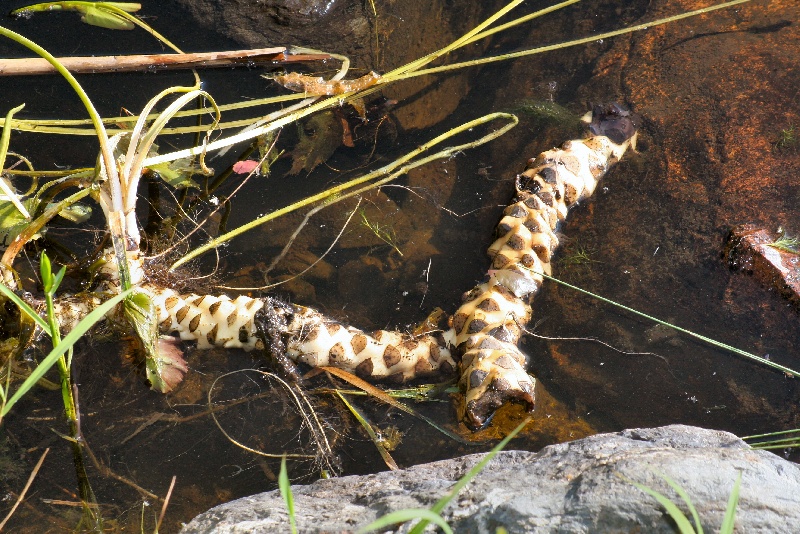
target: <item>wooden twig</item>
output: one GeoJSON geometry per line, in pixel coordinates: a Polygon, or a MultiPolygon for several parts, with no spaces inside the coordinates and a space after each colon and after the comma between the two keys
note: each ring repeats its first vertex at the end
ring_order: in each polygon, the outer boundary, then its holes
{"type": "Polygon", "coordinates": [[[33,481],[37,475],[50,449],[46,448],[30,475],[23,489],[12,508],[0,524],[0,532],[4,528],[7,522],[14,513],[19,505],[24,499],[25,496],[33,481]]]}
{"type": "Polygon", "coordinates": [[[173,476],[167,493],[164,499],[161,511],[156,524],[155,532],[158,533],[159,531],[166,513],[166,512],[176,481],[177,476],[173,476]]]}
{"type": "MultiPolygon", "coordinates": [[[[284,47],[231,51],[177,54],[173,53],[165,54],[107,56],[64,57],[57,59],[72,73],[94,73],[125,72],[145,70],[184,69],[195,68],[213,68],[239,66],[250,66],[261,63],[280,64],[295,62],[325,60],[331,57],[326,54],[288,54],[284,47]]],[[[23,58],[19,59],[0,59],[0,76],[55,74],[55,70],[44,58],[23,58]]]]}

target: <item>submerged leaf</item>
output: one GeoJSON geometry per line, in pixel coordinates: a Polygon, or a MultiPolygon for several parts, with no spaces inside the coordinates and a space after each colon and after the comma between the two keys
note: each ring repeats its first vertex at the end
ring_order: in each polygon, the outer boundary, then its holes
{"type": "Polygon", "coordinates": [[[233,172],[237,174],[249,174],[259,167],[259,162],[254,160],[244,160],[242,161],[237,161],[232,167],[233,172]]]}
{"type": "Polygon", "coordinates": [[[200,189],[199,184],[190,177],[196,174],[200,174],[200,168],[192,165],[185,158],[174,162],[157,164],[147,167],[152,171],[156,172],[160,178],[176,189],[183,188],[193,188],[200,189]]]}
{"type": "Polygon", "coordinates": [[[298,174],[302,169],[309,173],[318,165],[327,161],[342,144],[343,136],[343,129],[341,121],[336,117],[332,111],[325,111],[312,116],[305,122],[300,130],[300,140],[292,152],[293,164],[288,174],[298,174]]]}
{"type": "MultiPolygon", "coordinates": [[[[30,221],[24,217],[13,203],[8,200],[0,200],[0,242],[4,248],[11,244],[16,237],[30,225],[30,221]]],[[[33,199],[26,199],[21,202],[29,212],[35,210],[38,203],[33,199]]],[[[37,239],[41,237],[41,233],[36,233],[32,239],[37,239]]]]}
{"type": "Polygon", "coordinates": [[[182,356],[183,353],[175,339],[170,337],[159,337],[156,309],[149,295],[142,292],[137,292],[125,300],[124,306],[125,316],[133,327],[144,351],[146,359],[146,374],[152,389],[166,394],[182,381],[184,374],[188,371],[188,367],[182,356]]]}
{"type": "Polygon", "coordinates": [[[109,29],[131,30],[135,27],[134,23],[123,15],[114,11],[120,11],[126,13],[138,12],[142,7],[140,3],[122,2],[85,2],[75,1],[57,2],[46,2],[23,7],[14,10],[9,13],[15,16],[29,16],[35,12],[45,12],[65,10],[81,13],[81,20],[88,24],[109,29]]]}
{"type": "Polygon", "coordinates": [[[81,21],[91,25],[108,29],[121,30],[131,30],[135,27],[134,23],[115,13],[107,11],[99,7],[89,6],[81,17],[81,21]]]}

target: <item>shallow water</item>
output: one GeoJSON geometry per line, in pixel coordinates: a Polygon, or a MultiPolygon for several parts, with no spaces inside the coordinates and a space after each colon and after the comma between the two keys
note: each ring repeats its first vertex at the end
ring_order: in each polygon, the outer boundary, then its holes
{"type": "MultiPolygon", "coordinates": [[[[728,430],[740,435],[796,427],[797,381],[554,284],[547,284],[534,302],[534,334],[523,342],[539,386],[536,420],[512,446],[531,450],[598,431],[678,423],[728,430]],[[595,338],[619,350],[585,339],[595,338]]],[[[576,209],[563,229],[566,242],[553,272],[564,280],[705,335],[794,367],[795,312],[782,300],[742,275],[731,273],[719,257],[725,228],[710,220],[709,207],[722,202],[712,176],[698,176],[710,192],[706,203],[679,203],[661,187],[666,179],[655,117],[645,117],[639,154],[628,155],[599,188],[595,198],[576,209]]],[[[124,346],[95,340],[75,357],[85,435],[96,457],[116,473],[163,497],[174,474],[178,479],[161,532],[176,532],[181,522],[218,503],[275,487],[278,460],[259,457],[232,445],[209,416],[194,416],[205,409],[208,386],[217,376],[213,401],[248,399],[218,413],[219,423],[229,434],[250,447],[277,453],[308,442],[288,402],[269,394],[272,386],[251,370],[223,377],[227,372],[259,366],[254,356],[234,351],[192,352],[185,386],[169,397],[152,393],[124,356],[124,346]]],[[[528,158],[566,139],[567,128],[521,113],[520,125],[498,141],[415,172],[368,205],[370,220],[392,230],[402,257],[354,221],[340,243],[325,258],[333,274],[306,277],[288,296],[365,328],[408,327],[420,321],[437,305],[451,312],[488,267],[485,251],[502,208],[512,195],[514,175],[528,158]]],[[[450,127],[490,111],[518,109],[520,100],[555,101],[576,115],[583,112],[590,77],[612,45],[609,41],[460,73],[464,94],[417,95],[395,109],[399,116],[431,113],[445,105],[455,109],[443,123],[416,131],[410,118],[396,129],[397,141],[379,144],[378,158],[394,157],[450,127]]],[[[4,425],[11,457],[20,465],[16,477],[3,482],[9,507],[44,447],[53,449],[8,531],[34,532],[67,530],[75,526],[77,509],[56,501],[76,501],[74,475],[67,446],[53,431],[62,432],[58,393],[37,391],[20,404],[4,425]]],[[[403,466],[489,449],[496,438],[523,418],[519,410],[504,410],[489,429],[473,435],[458,423],[452,399],[416,405],[423,413],[476,443],[467,446],[449,439],[419,421],[371,403],[361,403],[374,423],[383,429],[398,427],[404,438],[392,455],[403,466]]],[[[59,55],[162,50],[141,32],[110,32],[82,25],[74,14],[53,14],[5,22],[59,55]]],[[[278,162],[271,177],[255,180],[237,198],[229,227],[320,189],[339,178],[333,170],[360,167],[364,153],[339,149],[330,161],[311,172],[287,177],[289,161],[278,162]]],[[[637,2],[620,12],[613,2],[575,7],[491,42],[492,53],[599,32],[638,21],[648,2],[637,2]]],[[[81,76],[102,115],[118,114],[121,106],[134,112],[163,87],[191,81],[186,73],[81,76]]],[[[282,223],[247,235],[220,250],[219,279],[235,285],[261,277],[258,266],[278,252],[281,238],[295,223],[282,223]]],[[[2,80],[6,105],[27,104],[24,117],[84,117],[80,104],[57,77],[2,80]]],[[[90,476],[104,515],[112,527],[152,529],[161,503],[93,469],[90,476]]],[[[386,468],[372,445],[341,405],[320,394],[318,407],[333,429],[330,434],[344,474],[372,472],[386,468]]],[[[37,168],[90,164],[97,155],[93,140],[13,134],[11,148],[31,158],[37,168]]],[[[144,7],[149,22],[186,50],[234,49],[242,46],[193,25],[187,14],[168,2],[144,7]]],[[[264,96],[271,88],[259,69],[203,71],[204,86],[221,103],[264,96]]],[[[316,218],[297,244],[322,255],[346,214],[342,211],[316,218]]],[[[311,481],[318,473],[308,461],[291,463],[291,477],[311,481]]],[[[64,228],[52,233],[88,245],[95,235],[64,228]]],[[[17,46],[1,44],[2,56],[24,55],[17,46]]],[[[390,17],[392,8],[376,2],[378,11],[390,17]]],[[[221,170],[229,161],[213,160],[211,165],[221,170]]],[[[608,92],[588,98],[616,98],[608,92]]],[[[201,268],[215,268],[213,258],[201,268]]]]}

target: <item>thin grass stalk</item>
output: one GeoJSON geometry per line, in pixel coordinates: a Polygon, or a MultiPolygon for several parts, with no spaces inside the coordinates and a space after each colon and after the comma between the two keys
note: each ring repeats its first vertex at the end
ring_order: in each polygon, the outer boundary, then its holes
{"type": "Polygon", "coordinates": [[[281,463],[278,481],[280,495],[285,502],[290,523],[290,530],[292,534],[297,534],[296,518],[294,502],[294,498],[291,489],[291,485],[288,476],[286,461],[286,457],[284,454],[281,459],[281,463]]]}
{"type": "MultiPolygon", "coordinates": [[[[97,307],[82,320],[61,341],[38,365],[12,396],[0,412],[0,419],[5,416],[18,401],[31,390],[67,350],[71,349],[80,338],[84,335],[109,312],[132,292],[132,290],[125,290],[97,307]]],[[[15,294],[4,285],[0,283],[0,291],[10,298],[10,294],[15,294]]],[[[38,323],[42,319],[33,311],[34,320],[38,323]]],[[[29,313],[30,307],[20,307],[25,313],[29,313]]],[[[45,331],[49,331],[49,327],[45,322],[45,331]]]]}
{"type": "Polygon", "coordinates": [[[43,226],[53,218],[58,215],[60,211],[66,207],[91,194],[92,188],[86,188],[71,195],[65,199],[46,208],[44,212],[30,223],[7,248],[4,252],[0,263],[10,266],[12,265],[15,257],[24,246],[35,234],[41,230],[43,226]]]}
{"type": "Polygon", "coordinates": [[[566,0],[566,1],[547,7],[525,16],[513,20],[509,22],[484,31],[472,37],[467,44],[474,42],[494,34],[516,26],[523,23],[528,22],[544,15],[554,12],[563,8],[581,1],[582,0],[566,0]]]}
{"type": "Polygon", "coordinates": [[[695,531],[690,521],[683,512],[679,509],[677,505],[664,495],[645,485],[632,480],[616,472],[618,477],[651,496],[665,509],[675,523],[678,529],[681,534],[703,534],[702,527],[698,524],[699,531],[695,531]]]}
{"type": "MultiPolygon", "coordinates": [[[[96,135],[96,131],[92,129],[72,129],[68,126],[84,126],[93,124],[91,119],[13,119],[9,122],[14,130],[44,133],[60,133],[76,135],[96,135]],[[48,131],[49,126],[56,130],[63,126],[63,131],[48,131]]],[[[288,101],[301,100],[306,97],[301,94],[293,93],[283,95],[220,105],[216,108],[221,112],[275,104],[288,101]]],[[[140,119],[142,115],[131,115],[129,116],[122,116],[102,118],[104,125],[109,126],[120,124],[134,123],[140,119]]],[[[213,113],[215,109],[203,107],[198,109],[181,111],[175,114],[175,118],[179,118],[213,113]]],[[[106,129],[110,133],[122,133],[130,130],[122,129],[106,129]]],[[[147,120],[154,120],[159,113],[153,113],[147,116],[147,120]]],[[[0,118],[0,126],[6,125],[4,119],[0,118]]],[[[168,133],[173,131],[165,128],[164,132],[168,133]]]]}
{"type": "Polygon", "coordinates": [[[745,357],[767,366],[777,369],[789,375],[796,377],[800,377],[800,373],[794,370],[748,352],[672,324],[634,309],[563,281],[541,272],[533,271],[547,279],[617,307],[688,335],[705,342],[711,345],[734,353],[745,357]]]}
{"type": "MultiPolygon", "coordinates": [[[[0,189],[8,198],[24,218],[29,220],[31,217],[24,205],[20,201],[15,191],[12,191],[11,187],[0,176],[0,189]]],[[[0,141],[0,173],[5,167],[5,162],[8,148],[10,141],[11,128],[4,127],[0,141]]],[[[6,116],[6,122],[10,122],[13,115],[23,109],[25,105],[21,104],[8,112],[6,116]]]]}
{"type": "Polygon", "coordinates": [[[668,17],[618,30],[560,43],[506,54],[451,64],[403,73],[399,73],[392,78],[393,81],[454,70],[462,68],[475,66],[533,55],[584,44],[590,43],[609,38],[648,29],[652,27],[669,23],[747,2],[751,0],[735,0],[728,2],[668,17]]]}
{"type": "Polygon", "coordinates": [[[120,275],[120,281],[122,289],[128,289],[130,285],[130,271],[126,251],[125,238],[127,234],[122,206],[122,193],[119,175],[110,145],[110,141],[100,116],[94,107],[86,92],[72,74],[51,54],[39,45],[17,33],[0,26],[0,35],[24,46],[49,62],[69,84],[82,102],[92,120],[98,139],[102,161],[106,171],[106,178],[109,182],[111,201],[110,213],[107,221],[111,236],[120,275]]]}
{"type": "Polygon", "coordinates": [[[796,429],[767,433],[741,437],[741,439],[746,441],[749,440],[775,436],[788,434],[793,433],[800,433],[800,428],[796,429]]]}
{"type": "Polygon", "coordinates": [[[406,173],[410,170],[434,160],[448,157],[460,151],[479,146],[504,134],[518,123],[518,117],[507,113],[493,113],[471,121],[438,136],[389,164],[363,176],[331,188],[268,214],[214,239],[192,251],[171,265],[170,271],[175,269],[202,254],[239,235],[271,220],[306,206],[340,195],[347,190],[385,175],[384,180],[379,180],[364,190],[382,185],[406,173]],[[407,165],[402,165],[452,136],[497,119],[507,119],[510,123],[472,142],[447,148],[437,153],[407,165]]]}
{"type": "MultiPolygon", "coordinates": [[[[134,162],[142,144],[140,140],[147,123],[149,115],[152,110],[162,99],[171,94],[177,92],[183,92],[187,93],[199,89],[198,85],[193,87],[170,87],[160,92],[154,97],[150,99],[143,109],[130,134],[130,140],[123,168],[121,174],[124,180],[131,175],[131,170],[134,165],[134,162]]],[[[161,116],[161,113],[155,114],[154,120],[161,116]]]]}
{"type": "Polygon", "coordinates": [[[742,471],[739,471],[738,475],[728,501],[725,514],[723,520],[720,530],[720,534],[733,534],[735,526],[735,522],[736,510],[738,506],[740,490],[742,475],[742,471]]]}
{"type": "Polygon", "coordinates": [[[121,209],[121,192],[118,185],[117,169],[108,146],[108,137],[102,119],[84,90],[75,77],[51,54],[39,45],[19,34],[4,27],[0,26],[0,35],[24,46],[49,62],[70,85],[81,101],[89,114],[100,145],[101,154],[109,174],[109,178],[117,178],[117,187],[115,191],[116,199],[115,209],[121,209]]]}
{"type": "Polygon", "coordinates": [[[514,0],[505,6],[467,33],[450,44],[438,50],[389,72],[384,75],[379,83],[385,83],[399,79],[399,75],[412,71],[416,71],[423,66],[471,42],[474,37],[510,11],[520,5],[525,0],[514,0]]]}
{"type": "Polygon", "coordinates": [[[396,471],[400,470],[387,448],[382,445],[378,436],[373,427],[360,410],[356,406],[349,402],[345,396],[341,394],[338,390],[334,390],[335,394],[360,424],[372,441],[387,467],[392,471],[396,471]]]}
{"type": "MultiPolygon", "coordinates": [[[[136,149],[129,148],[125,170],[130,173],[126,176],[130,183],[126,192],[125,207],[129,210],[135,209],[139,179],[142,173],[144,161],[150,149],[166,124],[179,109],[198,97],[207,98],[215,108],[215,103],[211,95],[204,91],[192,88],[172,88],[161,93],[155,98],[159,99],[172,92],[181,92],[185,89],[189,91],[180,97],[163,111],[155,120],[141,140],[137,136],[131,135],[131,145],[136,144],[136,149]],[[131,161],[129,166],[128,157],[131,161]]],[[[217,111],[214,123],[205,127],[207,131],[215,128],[220,115],[217,111]]],[[[153,98],[147,106],[156,104],[157,100],[153,98]]],[[[143,122],[137,122],[137,127],[143,122]]]]}
{"type": "Polygon", "coordinates": [[[792,438],[788,438],[772,440],[748,444],[754,449],[763,450],[782,449],[800,446],[800,437],[794,437],[792,438]]]}
{"type": "MultiPolygon", "coordinates": [[[[453,486],[450,492],[439,500],[430,510],[439,516],[445,508],[475,476],[479,474],[494,457],[498,453],[505,448],[508,444],[533,418],[528,417],[513,430],[499,443],[477,464],[453,486]]],[[[426,520],[422,520],[411,530],[409,534],[422,534],[428,523],[426,520]]]]}
{"type": "Polygon", "coordinates": [[[14,505],[0,524],[0,531],[1,533],[6,524],[14,514],[19,505],[23,501],[28,490],[32,484],[51,448],[46,448],[32,471],[23,489],[16,500],[14,505]]]}

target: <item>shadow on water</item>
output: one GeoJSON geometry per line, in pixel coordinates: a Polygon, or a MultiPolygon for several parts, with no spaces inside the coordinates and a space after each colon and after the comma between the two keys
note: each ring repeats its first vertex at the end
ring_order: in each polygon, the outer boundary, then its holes
{"type": "MultiPolygon", "coordinates": [[[[395,185],[365,198],[337,245],[307,276],[279,288],[278,293],[299,303],[312,305],[362,328],[411,328],[437,306],[452,312],[462,294],[484,275],[494,226],[513,192],[513,178],[528,158],[569,138],[571,126],[530,112],[532,103],[553,102],[577,117],[589,101],[621,98],[629,92],[599,78],[614,78],[615,67],[602,64],[614,45],[606,42],[440,77],[385,90],[387,98],[404,98],[386,117],[385,127],[361,148],[341,147],[312,170],[290,175],[291,159],[278,160],[270,177],[254,179],[236,200],[228,228],[341,180],[338,170],[364,168],[366,156],[385,162],[448,128],[492,110],[519,111],[520,126],[492,144],[415,171],[395,185]]],[[[230,443],[207,411],[207,394],[213,381],[217,422],[228,434],[249,447],[272,453],[308,453],[308,436],[289,400],[253,370],[260,365],[255,355],[237,351],[190,351],[191,371],[177,391],[165,397],[150,391],[128,360],[124,343],[106,341],[98,334],[82,347],[75,363],[85,436],[99,464],[114,471],[116,479],[90,465],[93,486],[109,528],[152,530],[162,503],[124,484],[120,476],[163,498],[174,475],[178,479],[161,532],[173,532],[196,514],[220,502],[274,488],[280,460],[252,454],[230,443]]],[[[740,435],[796,426],[797,381],[555,285],[547,284],[534,303],[533,335],[523,343],[539,382],[535,421],[512,446],[531,450],[601,431],[679,423],[729,430],[740,435]]],[[[719,258],[725,228],[710,217],[708,208],[723,201],[713,190],[716,177],[704,175],[708,196],[703,203],[679,203],[662,186],[667,171],[658,121],[645,116],[640,153],[628,156],[599,188],[597,196],[572,212],[553,272],[562,279],[716,339],[775,358],[792,368],[797,315],[786,303],[745,278],[738,280],[719,258]]],[[[3,426],[0,462],[14,462],[2,473],[7,508],[44,448],[54,449],[8,528],[12,532],[70,531],[77,522],[74,469],[60,433],[64,432],[59,393],[37,389],[16,407],[3,426]]],[[[475,7],[463,20],[445,14],[404,25],[411,7],[378,3],[378,29],[366,6],[336,3],[332,14],[311,13],[311,25],[297,25],[288,34],[297,42],[354,55],[356,68],[396,67],[392,52],[404,48],[409,60],[446,43],[492,11],[475,7]],[[338,41],[318,28],[337,23],[351,39],[338,41]]],[[[373,422],[384,431],[399,430],[402,440],[392,454],[401,467],[488,449],[524,415],[515,406],[500,412],[489,429],[473,435],[457,424],[454,401],[446,397],[437,402],[414,404],[422,413],[471,440],[471,445],[453,441],[418,420],[371,402],[360,403],[373,422]]],[[[491,41],[475,54],[490,54],[599,32],[638,22],[650,2],[619,8],[616,2],[599,1],[571,8],[491,41]]],[[[289,43],[255,43],[252,30],[217,12],[198,22],[191,15],[204,12],[206,3],[175,0],[144,6],[147,21],[185,50],[198,51],[289,43]]],[[[61,56],[162,51],[141,32],[112,32],[82,25],[75,16],[64,14],[3,22],[61,56]]],[[[291,217],[236,240],[201,267],[229,285],[263,284],[265,268],[300,219],[291,217]]],[[[191,80],[186,73],[81,76],[103,116],[138,110],[160,89],[191,80]]],[[[342,406],[325,394],[313,397],[346,475],[386,469],[374,447],[342,406]]],[[[5,104],[26,103],[25,117],[82,118],[85,112],[63,82],[52,76],[2,80],[5,104]]],[[[39,169],[85,165],[97,158],[94,139],[13,133],[12,149],[30,158],[39,169]]],[[[271,277],[287,278],[327,250],[349,213],[346,205],[322,212],[303,233],[294,253],[271,277]]],[[[274,90],[259,68],[201,72],[205,87],[221,103],[261,97],[274,90]]],[[[71,228],[52,229],[77,249],[89,249],[98,236],[71,228]]],[[[320,473],[311,459],[291,463],[292,480],[311,481],[320,473]]],[[[13,45],[0,42],[0,56],[25,55],[13,45]]],[[[282,135],[288,145],[304,133],[290,127],[282,135]]],[[[219,171],[232,161],[233,154],[210,162],[219,171]]],[[[162,139],[165,147],[185,140],[162,139]]]]}

